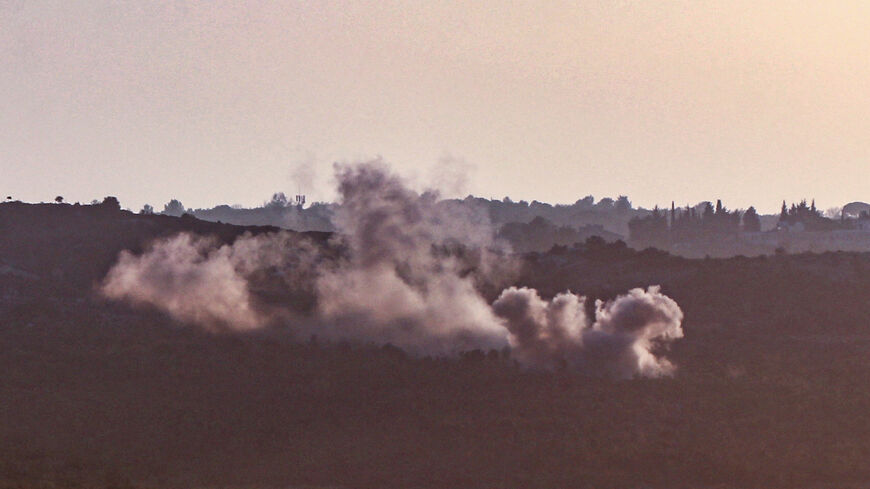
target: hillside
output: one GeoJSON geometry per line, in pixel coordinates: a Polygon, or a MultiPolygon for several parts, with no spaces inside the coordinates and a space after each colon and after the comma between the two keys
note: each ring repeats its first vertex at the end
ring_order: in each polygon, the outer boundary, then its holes
{"type": "MultiPolygon", "coordinates": [[[[107,206],[0,204],[0,417],[0,487],[662,487],[856,487],[870,478],[864,455],[870,448],[870,254],[836,253],[689,260],[653,250],[639,251],[593,239],[582,245],[523,255],[512,284],[534,286],[547,298],[567,288],[594,298],[610,298],[632,287],[660,284],[685,312],[685,338],[673,344],[669,357],[679,367],[674,378],[614,380],[588,372],[531,370],[518,365],[507,351],[471,351],[452,358],[412,357],[396,347],[298,337],[289,325],[246,334],[210,334],[152,309],[105,301],[94,289],[123,249],[142,251],[150,241],[183,231],[212,236],[227,244],[245,234],[275,233],[275,228],[234,226],[183,218],[136,215],[107,206]]],[[[281,298],[265,281],[257,293],[273,301],[281,298]]],[[[327,234],[308,235],[326,248],[327,234]]],[[[487,300],[495,300],[496,290],[486,290],[487,300]]]]}

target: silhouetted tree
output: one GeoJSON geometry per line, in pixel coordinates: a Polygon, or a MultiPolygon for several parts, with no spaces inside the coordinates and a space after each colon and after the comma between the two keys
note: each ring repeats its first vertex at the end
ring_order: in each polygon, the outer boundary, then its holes
{"type": "Polygon", "coordinates": [[[166,215],[178,217],[185,213],[185,209],[183,205],[178,199],[173,199],[164,206],[163,214],[166,215]]]}
{"type": "Polygon", "coordinates": [[[152,206],[148,204],[145,204],[139,214],[148,215],[154,214],[154,210],[152,206]]]}
{"type": "Polygon", "coordinates": [[[594,204],[594,197],[591,195],[589,195],[585,197],[576,201],[574,205],[581,208],[589,208],[593,206],[594,204]]]}
{"type": "Polygon", "coordinates": [[[611,209],[612,208],[614,204],[614,200],[612,198],[606,197],[605,197],[595,204],[596,207],[607,209],[611,209]]]}
{"type": "Polygon", "coordinates": [[[797,204],[793,204],[786,210],[785,202],[783,206],[784,211],[780,216],[779,222],[789,226],[793,226],[799,223],[805,229],[809,231],[827,231],[837,229],[841,229],[848,226],[846,222],[832,219],[824,217],[820,211],[815,206],[814,202],[809,206],[805,198],[797,204]]]}
{"type": "Polygon", "coordinates": [[[55,200],[55,202],[59,204],[63,202],[64,198],[61,196],[56,196],[54,200],[55,200]]]}
{"type": "Polygon", "coordinates": [[[117,198],[113,196],[106,196],[100,205],[107,211],[120,211],[120,204],[117,198]]]}
{"type": "Polygon", "coordinates": [[[754,207],[750,206],[745,212],[742,217],[743,231],[748,232],[761,232],[761,223],[759,215],[754,207]]]}
{"type": "Polygon", "coordinates": [[[710,202],[705,202],[704,207],[702,213],[702,219],[706,225],[712,224],[713,216],[715,215],[713,207],[710,202]]]}
{"type": "Polygon", "coordinates": [[[625,213],[631,210],[632,206],[627,196],[623,195],[618,197],[615,203],[615,208],[617,212],[625,213]]]}

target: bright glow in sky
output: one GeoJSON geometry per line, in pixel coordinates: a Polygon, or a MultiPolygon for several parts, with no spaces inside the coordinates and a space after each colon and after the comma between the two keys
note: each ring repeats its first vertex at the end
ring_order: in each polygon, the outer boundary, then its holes
{"type": "Polygon", "coordinates": [[[260,204],[276,191],[298,192],[293,168],[309,164],[318,179],[300,190],[317,199],[328,199],[331,162],[382,157],[417,182],[445,184],[443,175],[469,168],[465,186],[447,185],[453,193],[570,203],[590,193],[598,198],[626,194],[638,205],[692,203],[721,197],[729,208],[752,206],[775,212],[783,199],[815,198],[822,208],[870,198],[870,4],[863,1],[589,1],[361,2],[73,0],[0,0],[0,192],[28,201],[49,201],[59,194],[74,202],[114,195],[135,211],[148,202],[159,209],[172,197],[194,208],[224,203],[260,204]]]}

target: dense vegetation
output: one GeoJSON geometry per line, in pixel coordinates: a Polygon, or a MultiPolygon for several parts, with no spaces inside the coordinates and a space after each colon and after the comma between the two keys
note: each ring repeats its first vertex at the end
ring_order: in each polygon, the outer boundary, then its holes
{"type": "Polygon", "coordinates": [[[809,204],[804,200],[789,207],[783,202],[780,214],[776,216],[759,216],[753,206],[744,211],[725,209],[720,199],[714,208],[710,202],[705,202],[695,207],[676,208],[672,205],[670,212],[656,208],[647,215],[633,217],[628,223],[630,244],[637,249],[653,247],[691,258],[708,256],[727,257],[738,255],[755,256],[774,253],[777,249],[807,251],[870,251],[870,236],[867,232],[870,213],[863,211],[858,215],[851,214],[843,209],[860,209],[859,203],[853,203],[842,209],[830,209],[827,214],[836,214],[837,218],[826,217],[815,205],[814,201],[809,204]],[[762,228],[775,227],[762,233],[762,228]],[[763,220],[767,221],[767,226],[763,225],[763,220]]]}
{"type": "Polygon", "coordinates": [[[413,358],[390,346],[325,343],[277,329],[246,336],[206,334],[155,312],[104,302],[92,290],[121,248],[140,249],[149,239],[188,229],[230,241],[249,229],[165,216],[136,216],[108,206],[31,206],[0,204],[0,451],[0,487],[539,487],[858,487],[870,478],[864,455],[870,451],[870,254],[835,253],[701,260],[681,259],[653,249],[639,252],[600,240],[525,256],[517,283],[534,286],[548,296],[567,288],[593,297],[608,298],[631,287],[657,283],[684,308],[686,337],[668,355],[680,367],[674,379],[616,381],[597,377],[594,372],[539,372],[520,369],[505,352],[468,352],[459,358],[413,358]]]}

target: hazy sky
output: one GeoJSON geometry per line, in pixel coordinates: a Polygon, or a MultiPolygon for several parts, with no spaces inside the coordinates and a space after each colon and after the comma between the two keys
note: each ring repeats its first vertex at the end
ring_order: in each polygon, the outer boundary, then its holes
{"type": "Polygon", "coordinates": [[[276,191],[296,194],[299,168],[313,170],[317,180],[301,189],[316,199],[331,198],[328,180],[333,160],[350,161],[380,156],[421,185],[434,180],[461,194],[570,203],[590,193],[598,198],[626,194],[638,205],[697,202],[721,197],[727,206],[777,210],[782,199],[816,198],[822,208],[870,197],[870,2],[693,1],[388,2],[0,0],[0,193],[29,201],[51,200],[58,193],[75,202],[116,194],[124,206],[137,210],[146,202],[159,208],[172,197],[194,208],[223,203],[260,204],[276,191]],[[464,186],[451,175],[468,174],[464,186]]]}

